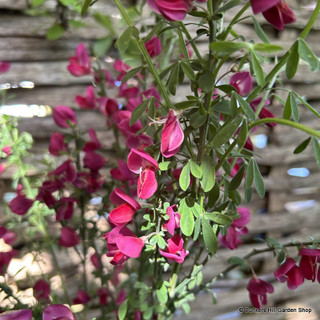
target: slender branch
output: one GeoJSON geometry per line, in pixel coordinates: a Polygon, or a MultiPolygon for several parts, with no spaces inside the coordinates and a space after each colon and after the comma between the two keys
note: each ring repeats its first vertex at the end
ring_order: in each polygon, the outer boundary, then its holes
{"type": "MultiPolygon", "coordinates": [[[[135,40],[145,60],[146,61],[150,71],[154,77],[157,84],[165,100],[167,109],[172,109],[173,107],[166,90],[154,65],[146,49],[144,44],[138,35],[136,37],[135,35],[135,40]]],[[[129,27],[134,28],[136,28],[135,27],[128,14],[120,1],[121,0],[113,0],[116,5],[118,8],[122,16],[125,20],[129,27]]]]}
{"type": "Polygon", "coordinates": [[[248,130],[250,131],[256,126],[266,123],[276,123],[288,126],[294,128],[298,129],[307,133],[310,135],[320,139],[320,132],[318,131],[303,125],[299,123],[294,122],[289,120],[277,118],[262,118],[264,119],[260,119],[253,122],[249,125],[248,130]]]}

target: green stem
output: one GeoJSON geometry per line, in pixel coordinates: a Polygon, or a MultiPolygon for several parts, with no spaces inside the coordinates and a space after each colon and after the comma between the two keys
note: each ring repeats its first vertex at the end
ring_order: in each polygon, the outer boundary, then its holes
{"type": "Polygon", "coordinates": [[[173,269],[172,274],[170,278],[170,286],[168,291],[170,299],[174,297],[174,293],[176,286],[178,278],[178,274],[181,266],[182,265],[176,262],[175,263],[173,269]]]}
{"type": "Polygon", "coordinates": [[[227,37],[232,29],[233,26],[238,20],[244,12],[248,9],[250,5],[250,1],[248,1],[242,8],[234,17],[231,21],[223,35],[223,38],[222,36],[221,41],[224,41],[227,37]]]}
{"type": "MultiPolygon", "coordinates": [[[[172,109],[173,107],[166,90],[154,65],[146,49],[144,44],[137,34],[135,38],[137,44],[145,60],[146,61],[150,71],[154,77],[157,84],[165,100],[167,109],[172,109]]],[[[134,28],[136,28],[135,27],[125,9],[120,1],[121,0],[114,0],[114,2],[118,8],[122,16],[125,20],[129,27],[134,28]]]]}
{"type": "Polygon", "coordinates": [[[234,140],[233,142],[226,151],[218,163],[215,168],[215,172],[217,172],[221,167],[229,155],[235,147],[237,144],[237,140],[234,140]]]}
{"type": "Polygon", "coordinates": [[[288,126],[294,128],[298,129],[301,131],[308,133],[308,134],[317,138],[320,139],[320,132],[318,131],[303,125],[299,123],[294,122],[289,120],[277,118],[262,118],[264,119],[260,119],[253,122],[249,125],[248,130],[250,131],[256,126],[266,123],[276,123],[288,126]]]}

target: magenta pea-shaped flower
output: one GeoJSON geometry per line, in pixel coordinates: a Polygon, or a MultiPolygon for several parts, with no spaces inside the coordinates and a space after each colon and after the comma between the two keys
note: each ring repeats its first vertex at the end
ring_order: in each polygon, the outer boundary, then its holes
{"type": "Polygon", "coordinates": [[[181,125],[177,117],[177,116],[174,115],[174,111],[170,110],[166,121],[162,131],[161,138],[161,152],[164,157],[168,158],[174,155],[179,151],[182,144],[184,140],[184,133],[182,129],[181,125]]]}
{"type": "Polygon", "coordinates": [[[53,118],[56,124],[61,127],[64,128],[69,128],[70,126],[70,124],[75,125],[77,122],[76,116],[75,112],[69,107],[67,106],[57,106],[53,109],[52,114],[53,118]]]}
{"type": "Polygon", "coordinates": [[[257,308],[261,308],[261,305],[266,305],[267,303],[267,293],[273,293],[274,289],[272,285],[269,283],[255,276],[249,281],[247,288],[252,305],[257,308]]]}
{"type": "Polygon", "coordinates": [[[127,163],[129,170],[139,175],[137,186],[137,195],[139,199],[147,199],[151,197],[156,191],[158,186],[155,174],[155,171],[159,169],[158,162],[154,159],[146,152],[137,150],[138,149],[132,148],[128,157],[127,163]]]}
{"type": "Polygon", "coordinates": [[[108,217],[109,222],[117,226],[122,226],[126,224],[131,221],[136,211],[140,209],[141,207],[139,203],[129,196],[123,192],[120,188],[116,188],[111,194],[110,196],[110,200],[113,204],[117,205],[117,207],[111,211],[108,217]]]}

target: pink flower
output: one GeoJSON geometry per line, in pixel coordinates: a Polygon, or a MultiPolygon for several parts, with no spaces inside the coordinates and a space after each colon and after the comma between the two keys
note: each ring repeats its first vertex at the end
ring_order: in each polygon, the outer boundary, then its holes
{"type": "Polygon", "coordinates": [[[7,229],[6,227],[2,226],[0,226],[0,239],[1,237],[4,241],[6,243],[10,245],[11,245],[15,242],[16,238],[16,234],[12,231],[7,229]]]}
{"type": "Polygon", "coordinates": [[[119,90],[118,97],[123,97],[127,99],[133,98],[137,96],[139,92],[139,88],[134,86],[132,86],[128,87],[127,83],[120,85],[119,90]]]}
{"type": "Polygon", "coordinates": [[[102,148],[102,145],[98,139],[97,135],[94,129],[90,128],[88,131],[91,139],[91,141],[87,142],[86,143],[83,149],[84,152],[91,152],[96,150],[102,148]]]}
{"type": "Polygon", "coordinates": [[[192,6],[192,0],[147,0],[148,5],[150,6],[152,10],[159,14],[163,15],[167,20],[172,21],[176,21],[183,20],[185,17],[187,12],[192,6]]]}
{"type": "Polygon", "coordinates": [[[68,182],[72,182],[71,183],[75,181],[77,177],[77,173],[73,163],[72,160],[66,160],[66,161],[53,171],[49,173],[48,174],[49,178],[50,176],[54,176],[55,179],[59,178],[60,179],[62,183],[68,182]]]}
{"type": "Polygon", "coordinates": [[[139,199],[147,199],[151,197],[156,191],[158,186],[155,174],[155,170],[159,170],[159,166],[156,160],[152,158],[149,154],[143,151],[139,151],[133,148],[128,156],[128,169],[135,173],[140,173],[137,186],[137,194],[139,199]]]}
{"type": "Polygon", "coordinates": [[[103,156],[93,151],[89,151],[88,153],[87,151],[83,160],[85,168],[88,168],[93,171],[97,171],[102,168],[105,164],[106,162],[103,156]]]}
{"type": "Polygon", "coordinates": [[[64,141],[64,137],[61,133],[57,132],[56,133],[52,133],[50,140],[49,150],[50,154],[54,155],[55,156],[60,156],[62,152],[67,152],[67,146],[65,142],[64,141]]]}
{"type": "Polygon", "coordinates": [[[104,235],[104,239],[107,241],[107,249],[108,251],[107,256],[113,258],[110,263],[114,265],[121,264],[130,258],[136,258],[140,256],[142,249],[144,245],[144,241],[136,236],[134,233],[124,226],[119,226],[114,228],[109,232],[104,235]]]}
{"type": "Polygon", "coordinates": [[[304,282],[304,276],[302,270],[297,266],[295,261],[290,257],[288,257],[284,263],[274,272],[275,277],[281,282],[283,282],[287,281],[287,285],[290,290],[294,290],[304,282]]]}
{"type": "Polygon", "coordinates": [[[57,106],[53,109],[52,114],[53,118],[56,124],[61,127],[64,128],[69,128],[71,123],[71,125],[75,125],[77,122],[76,115],[74,111],[69,107],[65,106],[57,106]]]}
{"type": "Polygon", "coordinates": [[[5,272],[12,258],[18,254],[19,253],[15,250],[9,250],[11,251],[3,252],[0,251],[0,275],[4,275],[5,272]]]}
{"type": "Polygon", "coordinates": [[[80,240],[78,234],[72,228],[68,227],[63,227],[61,231],[61,236],[59,239],[59,245],[65,247],[71,247],[76,245],[80,243],[80,240]]]}
{"type": "Polygon", "coordinates": [[[247,287],[252,305],[257,308],[261,308],[261,304],[266,305],[267,303],[267,293],[271,293],[275,292],[273,286],[269,283],[265,281],[254,276],[249,282],[247,287]]]}
{"type": "Polygon", "coordinates": [[[31,320],[32,316],[32,311],[29,309],[24,309],[20,310],[17,310],[7,311],[0,314],[0,319],[3,320],[31,320]]]}
{"type": "Polygon", "coordinates": [[[6,166],[4,165],[6,164],[0,164],[0,173],[1,175],[4,171],[6,166]]]}
{"type": "Polygon", "coordinates": [[[145,46],[151,58],[153,58],[161,54],[162,46],[161,48],[161,43],[160,39],[156,36],[155,36],[149,40],[150,41],[145,42],[145,46]]]}
{"type": "Polygon", "coordinates": [[[48,282],[43,279],[41,279],[37,281],[33,288],[35,298],[39,301],[42,300],[47,300],[49,299],[50,291],[50,286],[48,282]]]}
{"type": "Polygon", "coordinates": [[[23,215],[27,213],[28,211],[32,206],[34,201],[30,199],[26,198],[22,191],[22,186],[20,185],[18,185],[17,191],[17,195],[14,199],[10,201],[9,206],[10,210],[14,213],[18,215],[23,215]]]}
{"type": "Polygon", "coordinates": [[[56,200],[53,196],[52,193],[62,188],[63,187],[63,183],[59,180],[52,181],[50,180],[48,181],[44,181],[42,185],[39,189],[38,194],[36,197],[36,200],[43,202],[50,208],[52,208],[55,206],[56,200]]]}
{"type": "Polygon", "coordinates": [[[174,114],[174,110],[170,110],[166,121],[162,131],[161,138],[161,152],[164,157],[168,158],[176,154],[179,150],[184,140],[184,133],[178,119],[174,114]]]}
{"type": "Polygon", "coordinates": [[[74,316],[70,310],[65,306],[61,304],[52,304],[54,305],[50,305],[44,309],[42,317],[43,317],[42,320],[76,320],[74,316]]]}
{"type": "Polygon", "coordinates": [[[10,63],[6,62],[0,61],[0,74],[9,71],[10,67],[10,63]]]}
{"type": "Polygon", "coordinates": [[[97,290],[97,294],[99,297],[99,301],[100,305],[106,305],[107,303],[107,299],[109,296],[109,292],[107,288],[106,287],[102,287],[97,290]]]}
{"type": "Polygon", "coordinates": [[[100,109],[101,113],[105,115],[107,118],[107,124],[110,128],[111,126],[111,122],[110,120],[117,111],[119,111],[119,106],[116,100],[111,98],[106,98],[103,103],[100,104],[100,109]]]}
{"type": "Polygon", "coordinates": [[[98,270],[100,269],[102,265],[101,262],[101,256],[95,252],[96,253],[93,253],[90,257],[90,259],[95,268],[98,270]]]}
{"type": "Polygon", "coordinates": [[[185,258],[189,253],[189,252],[184,249],[183,246],[184,242],[180,235],[176,234],[176,235],[169,239],[168,239],[167,243],[167,247],[165,251],[159,250],[162,256],[166,257],[170,261],[174,261],[178,263],[183,263],[185,258]]]}
{"type": "Polygon", "coordinates": [[[229,227],[225,236],[223,236],[219,234],[219,240],[222,245],[232,250],[236,249],[238,245],[242,243],[239,238],[239,235],[246,234],[248,231],[246,227],[246,224],[248,224],[250,220],[250,212],[248,208],[244,207],[238,207],[237,210],[240,215],[240,218],[233,220],[232,224],[229,227]]]}
{"type": "Polygon", "coordinates": [[[121,181],[132,181],[136,180],[136,176],[129,170],[126,162],[121,159],[119,159],[118,162],[118,168],[111,169],[110,172],[112,178],[121,181]]]}
{"type": "Polygon", "coordinates": [[[11,155],[11,146],[8,145],[8,146],[3,147],[2,150],[7,156],[11,155]]]}
{"type": "Polygon", "coordinates": [[[77,48],[76,51],[76,56],[73,56],[69,58],[69,62],[68,69],[70,73],[74,76],[78,77],[90,74],[91,72],[91,64],[89,56],[84,44],[80,43],[77,48]]]}
{"type": "Polygon", "coordinates": [[[79,290],[77,294],[77,297],[72,300],[72,303],[75,304],[84,304],[88,303],[91,299],[91,298],[86,291],[82,290],[79,290]]]}
{"type": "Polygon", "coordinates": [[[55,210],[56,212],[56,220],[59,221],[63,220],[67,220],[71,218],[73,214],[74,204],[74,203],[78,201],[74,198],[70,198],[64,197],[57,201],[56,204],[57,206],[55,210]]]}
{"type": "Polygon", "coordinates": [[[168,219],[167,222],[163,224],[163,228],[166,229],[173,237],[176,228],[180,228],[180,221],[181,217],[179,213],[174,211],[174,210],[176,207],[174,204],[173,206],[169,206],[166,210],[166,215],[170,216],[169,217],[169,221],[168,219]]]}
{"type": "Polygon", "coordinates": [[[230,77],[229,84],[235,88],[236,88],[237,92],[240,96],[245,96],[251,91],[252,87],[252,78],[250,74],[250,72],[245,71],[243,72],[239,72],[235,73],[231,78],[230,77]]]}
{"type": "Polygon", "coordinates": [[[120,74],[117,78],[118,81],[121,81],[122,79],[130,69],[131,69],[129,65],[120,60],[116,60],[113,65],[114,69],[120,73],[120,74]]]}
{"type": "Polygon", "coordinates": [[[154,97],[156,101],[155,102],[155,106],[158,107],[159,107],[159,102],[157,101],[161,101],[161,98],[159,93],[155,87],[153,86],[150,87],[150,88],[144,91],[140,94],[140,103],[144,102],[143,101],[143,98],[150,99],[148,98],[154,97]]]}
{"type": "Polygon", "coordinates": [[[86,91],[86,95],[84,96],[78,95],[75,97],[75,101],[79,106],[82,109],[96,109],[97,107],[97,100],[95,94],[94,88],[93,86],[89,86],[86,91]]]}
{"type": "Polygon", "coordinates": [[[139,203],[137,202],[132,198],[123,192],[120,188],[116,188],[111,194],[110,197],[110,201],[114,204],[118,206],[110,212],[108,217],[108,221],[117,226],[122,226],[126,224],[131,221],[136,211],[140,209],[141,207],[139,203]]]}
{"type": "Polygon", "coordinates": [[[283,30],[285,24],[289,24],[295,22],[296,18],[294,14],[287,4],[282,0],[272,0],[268,1],[262,0],[250,0],[252,8],[254,14],[262,13],[266,20],[274,26],[277,30],[283,30]]]}
{"type": "Polygon", "coordinates": [[[320,268],[318,268],[317,262],[319,262],[320,256],[320,249],[301,248],[298,255],[302,256],[299,265],[301,271],[305,279],[314,281],[315,281],[316,277],[317,279],[320,284],[320,268]]]}

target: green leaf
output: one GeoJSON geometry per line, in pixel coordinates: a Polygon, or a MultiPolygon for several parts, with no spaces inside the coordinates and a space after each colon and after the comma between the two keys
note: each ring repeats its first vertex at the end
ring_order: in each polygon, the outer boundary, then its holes
{"type": "Polygon", "coordinates": [[[210,156],[206,155],[205,155],[203,159],[200,167],[202,172],[201,185],[204,192],[208,192],[214,187],[215,181],[215,164],[213,160],[210,156]]]}
{"type": "Polygon", "coordinates": [[[55,40],[60,38],[63,34],[65,30],[64,29],[60,24],[54,24],[54,25],[50,27],[47,31],[46,36],[48,40],[55,40]]]}
{"type": "Polygon", "coordinates": [[[315,138],[313,138],[313,145],[315,157],[317,164],[319,167],[320,169],[320,145],[317,139],[315,138]]]}
{"type": "Polygon", "coordinates": [[[320,118],[320,114],[307,102],[299,95],[295,92],[293,90],[293,93],[304,106],[305,106],[313,113],[318,117],[320,118]]]}
{"type": "Polygon", "coordinates": [[[212,72],[208,71],[204,71],[206,72],[200,74],[198,80],[199,87],[200,87],[203,92],[207,93],[213,90],[215,82],[215,78],[212,72]]]}
{"type": "Polygon", "coordinates": [[[179,62],[178,62],[176,63],[175,63],[173,68],[168,79],[167,84],[168,89],[171,94],[174,95],[176,94],[176,88],[178,83],[179,77],[179,62]]]}
{"type": "Polygon", "coordinates": [[[254,121],[255,119],[255,114],[250,105],[250,104],[239,95],[236,93],[232,93],[236,95],[237,99],[238,103],[239,101],[240,106],[245,114],[246,114],[251,121],[254,121]]]}
{"type": "Polygon", "coordinates": [[[226,53],[230,54],[236,51],[243,49],[249,49],[249,44],[245,42],[241,42],[225,41],[219,41],[211,43],[210,44],[210,49],[217,52],[218,53],[226,53]]]}
{"type": "Polygon", "coordinates": [[[230,9],[240,4],[241,4],[241,0],[232,0],[230,1],[229,1],[224,5],[217,10],[216,13],[222,13],[229,10],[230,9]]]}
{"type": "Polygon", "coordinates": [[[262,87],[264,86],[264,73],[260,63],[254,51],[251,51],[251,64],[254,71],[255,76],[258,84],[262,87]]]}
{"type": "Polygon", "coordinates": [[[216,88],[228,94],[232,93],[234,91],[236,92],[237,91],[235,87],[231,85],[226,84],[222,85],[216,86],[216,88]]]}
{"type": "Polygon", "coordinates": [[[102,26],[109,30],[111,34],[115,36],[116,34],[115,30],[114,29],[112,21],[110,16],[101,14],[102,13],[96,12],[95,12],[93,16],[96,21],[102,26]]]}
{"type": "Polygon", "coordinates": [[[232,223],[232,219],[228,216],[222,213],[218,212],[213,212],[211,213],[206,213],[204,216],[205,218],[213,221],[218,224],[225,225],[231,225],[232,223]]]}
{"type": "Polygon", "coordinates": [[[32,0],[31,4],[33,5],[31,6],[35,6],[34,7],[42,5],[46,0],[32,0]]]}
{"type": "Polygon", "coordinates": [[[245,169],[245,165],[242,165],[233,178],[230,183],[229,188],[230,191],[236,190],[240,185],[243,179],[243,177],[245,169]]]}
{"type": "Polygon", "coordinates": [[[183,101],[175,104],[174,107],[174,108],[179,109],[187,109],[192,107],[197,106],[198,102],[199,101],[192,100],[194,101],[183,101]]]}
{"type": "Polygon", "coordinates": [[[242,266],[240,265],[247,264],[245,260],[239,257],[234,256],[229,258],[228,258],[227,262],[230,264],[235,265],[242,266]]]}
{"type": "Polygon", "coordinates": [[[191,174],[196,178],[200,179],[202,176],[202,171],[200,166],[192,160],[190,160],[190,164],[191,174]]]}
{"type": "Polygon", "coordinates": [[[77,20],[70,20],[68,21],[71,27],[72,26],[74,28],[79,28],[86,27],[87,25],[87,24],[81,21],[77,20]]]}
{"type": "Polygon", "coordinates": [[[286,119],[290,119],[291,115],[292,115],[294,121],[297,122],[299,121],[299,111],[298,106],[295,100],[294,95],[292,91],[290,91],[288,95],[283,113],[283,118],[286,119]]]}
{"type": "Polygon", "coordinates": [[[242,117],[234,118],[231,122],[227,122],[219,129],[210,143],[210,147],[215,148],[219,147],[228,141],[234,134],[242,123],[243,119],[242,117]]]}
{"type": "Polygon", "coordinates": [[[157,296],[159,301],[161,304],[165,304],[168,301],[167,288],[163,282],[161,283],[160,281],[160,284],[157,290],[156,291],[157,296]]]}
{"type": "Polygon", "coordinates": [[[319,60],[312,50],[303,39],[299,38],[298,41],[299,43],[298,47],[298,51],[300,58],[307,62],[309,66],[311,71],[314,71],[318,69],[319,64],[319,60]]]}
{"type": "Polygon", "coordinates": [[[242,149],[245,144],[247,140],[248,134],[248,127],[246,119],[245,118],[240,128],[239,133],[237,139],[238,148],[241,149],[242,149]]]}
{"type": "Polygon", "coordinates": [[[268,37],[263,30],[260,25],[256,18],[253,15],[252,17],[254,25],[254,26],[256,33],[261,40],[265,43],[268,43],[269,45],[270,42],[268,37]]]}
{"type": "Polygon", "coordinates": [[[196,129],[200,127],[206,122],[207,118],[206,116],[200,114],[199,110],[198,110],[191,116],[190,121],[190,123],[192,127],[196,129]]]}
{"type": "Polygon", "coordinates": [[[194,72],[192,68],[188,63],[184,62],[182,62],[181,65],[183,71],[191,81],[195,80],[195,76],[194,72]]]}
{"type": "Polygon", "coordinates": [[[253,47],[254,50],[257,51],[265,53],[272,53],[278,51],[283,50],[283,47],[276,45],[265,43],[256,43],[258,44],[254,44],[253,47]]]}
{"type": "Polygon", "coordinates": [[[198,238],[200,233],[201,219],[199,218],[197,218],[195,222],[194,228],[193,241],[196,241],[198,238]]]}
{"type": "Polygon", "coordinates": [[[181,230],[184,235],[189,236],[193,233],[194,227],[194,217],[191,209],[187,204],[185,200],[185,198],[183,198],[180,202],[179,208],[179,212],[181,216],[180,225],[181,230]]]}
{"type": "Polygon", "coordinates": [[[147,99],[135,108],[132,113],[129,124],[131,126],[136,123],[145,111],[148,106],[150,99],[147,99]]]}
{"type": "Polygon", "coordinates": [[[127,81],[132,78],[141,71],[143,67],[142,66],[138,66],[140,67],[134,68],[128,71],[124,77],[122,78],[121,83],[123,84],[127,81]]]}
{"type": "Polygon", "coordinates": [[[296,154],[298,154],[304,151],[309,144],[311,140],[311,137],[310,137],[306,139],[299,144],[295,149],[293,153],[296,154]]]}
{"type": "Polygon", "coordinates": [[[179,184],[182,190],[185,191],[187,190],[190,184],[190,166],[188,162],[183,168],[180,175],[179,180],[179,184]]]}
{"type": "Polygon", "coordinates": [[[127,312],[127,301],[128,303],[127,298],[120,306],[118,312],[118,314],[119,320],[124,320],[127,312]]]}
{"type": "Polygon", "coordinates": [[[286,259],[286,251],[282,249],[279,253],[277,257],[277,262],[280,264],[284,263],[286,259]]]}
{"type": "Polygon", "coordinates": [[[252,158],[249,161],[246,171],[245,182],[245,187],[246,189],[251,187],[253,183],[254,177],[254,162],[252,158]]]}
{"type": "Polygon", "coordinates": [[[298,43],[298,41],[296,41],[292,46],[289,52],[289,54],[286,66],[286,75],[288,79],[292,79],[294,76],[297,70],[299,62],[298,43]]]}
{"type": "Polygon", "coordinates": [[[95,42],[93,48],[95,55],[99,57],[105,56],[111,46],[113,42],[113,38],[111,36],[107,36],[107,37],[99,39],[96,41],[95,42]]]}
{"type": "Polygon", "coordinates": [[[206,249],[212,254],[215,254],[217,251],[218,247],[218,243],[216,235],[213,230],[213,229],[208,222],[204,219],[202,219],[202,229],[203,237],[206,249]]]}
{"type": "Polygon", "coordinates": [[[264,181],[262,177],[261,173],[257,164],[255,160],[253,161],[254,179],[255,187],[257,192],[261,199],[262,198],[263,198],[265,194],[265,190],[264,181]]]}
{"type": "Polygon", "coordinates": [[[129,65],[133,67],[136,67],[141,65],[141,53],[139,48],[135,40],[137,35],[139,35],[139,30],[135,27],[128,27],[120,36],[117,40],[115,44],[115,45],[119,52],[121,59],[127,63],[129,65]]]}

